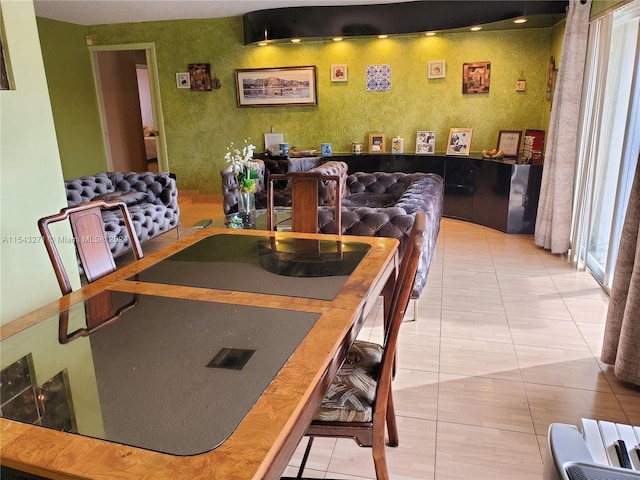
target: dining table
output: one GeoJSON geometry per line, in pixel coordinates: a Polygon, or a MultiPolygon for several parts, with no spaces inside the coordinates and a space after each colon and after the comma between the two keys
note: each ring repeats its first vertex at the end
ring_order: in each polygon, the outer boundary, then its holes
{"type": "Polygon", "coordinates": [[[390,238],[309,234],[209,227],[186,236],[106,276],[0,327],[1,392],[0,463],[5,470],[48,479],[225,479],[280,479],[367,315],[393,289],[398,267],[398,240],[390,238]]]}

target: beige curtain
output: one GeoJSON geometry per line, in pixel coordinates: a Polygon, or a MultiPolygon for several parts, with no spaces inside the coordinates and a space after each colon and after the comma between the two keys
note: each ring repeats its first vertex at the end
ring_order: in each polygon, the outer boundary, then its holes
{"type": "Polygon", "coordinates": [[[553,102],[545,154],[545,160],[535,232],[535,243],[554,253],[566,253],[570,247],[573,184],[577,152],[578,129],[585,61],[588,42],[588,32],[591,1],[570,0],[567,13],[566,24],[553,102]]]}
{"type": "Polygon", "coordinates": [[[622,232],[608,308],[601,359],[606,364],[614,365],[614,374],[620,379],[640,386],[640,157],[637,165],[622,232]]]}

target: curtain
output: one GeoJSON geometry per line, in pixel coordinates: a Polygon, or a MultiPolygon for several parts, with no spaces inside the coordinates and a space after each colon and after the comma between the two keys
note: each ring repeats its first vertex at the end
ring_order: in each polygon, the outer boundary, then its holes
{"type": "Polygon", "coordinates": [[[554,253],[566,254],[570,246],[574,173],[577,154],[577,143],[583,79],[585,68],[591,0],[570,0],[568,8],[564,37],[551,114],[541,189],[535,232],[535,243],[554,253]]]}
{"type": "Polygon", "coordinates": [[[640,157],[636,166],[635,175],[624,222],[615,269],[606,322],[601,359],[606,364],[614,365],[614,374],[620,379],[640,386],[640,157]]]}

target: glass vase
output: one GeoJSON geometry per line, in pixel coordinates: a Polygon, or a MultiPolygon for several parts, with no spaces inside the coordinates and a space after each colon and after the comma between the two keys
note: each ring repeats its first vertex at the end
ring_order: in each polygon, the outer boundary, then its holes
{"type": "Polygon", "coordinates": [[[238,194],[238,213],[242,222],[244,228],[254,228],[255,226],[256,215],[255,202],[255,194],[252,192],[244,192],[240,191],[238,194]]]}

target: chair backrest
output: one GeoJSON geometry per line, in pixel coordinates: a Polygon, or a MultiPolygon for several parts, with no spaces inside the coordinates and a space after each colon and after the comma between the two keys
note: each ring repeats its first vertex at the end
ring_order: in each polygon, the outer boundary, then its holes
{"type": "Polygon", "coordinates": [[[79,260],[88,282],[90,283],[116,270],[115,262],[109,246],[101,213],[103,209],[110,209],[119,208],[122,214],[135,257],[139,259],[144,256],[139,240],[135,232],[129,211],[125,203],[121,201],[115,201],[107,202],[98,200],[62,209],[59,213],[38,220],[38,226],[50,258],[63,295],[70,293],[72,290],[70,282],[52,235],[49,229],[49,224],[69,219],[79,260]]]}
{"type": "Polygon", "coordinates": [[[397,345],[399,330],[408,306],[421,253],[426,234],[426,215],[422,212],[417,212],[407,245],[403,255],[389,307],[387,328],[385,333],[383,353],[376,389],[376,405],[380,404],[380,408],[376,408],[374,415],[386,413],[386,401],[391,385],[395,354],[397,345]]]}
{"type": "Polygon", "coordinates": [[[292,213],[291,226],[293,232],[318,233],[318,206],[319,182],[335,182],[336,190],[334,201],[336,234],[342,235],[341,208],[342,177],[335,175],[327,175],[320,172],[306,171],[304,172],[292,172],[285,174],[269,175],[268,180],[267,192],[268,200],[268,230],[275,230],[274,220],[275,216],[274,207],[274,197],[273,193],[275,181],[287,179],[291,181],[291,195],[292,213]]]}

